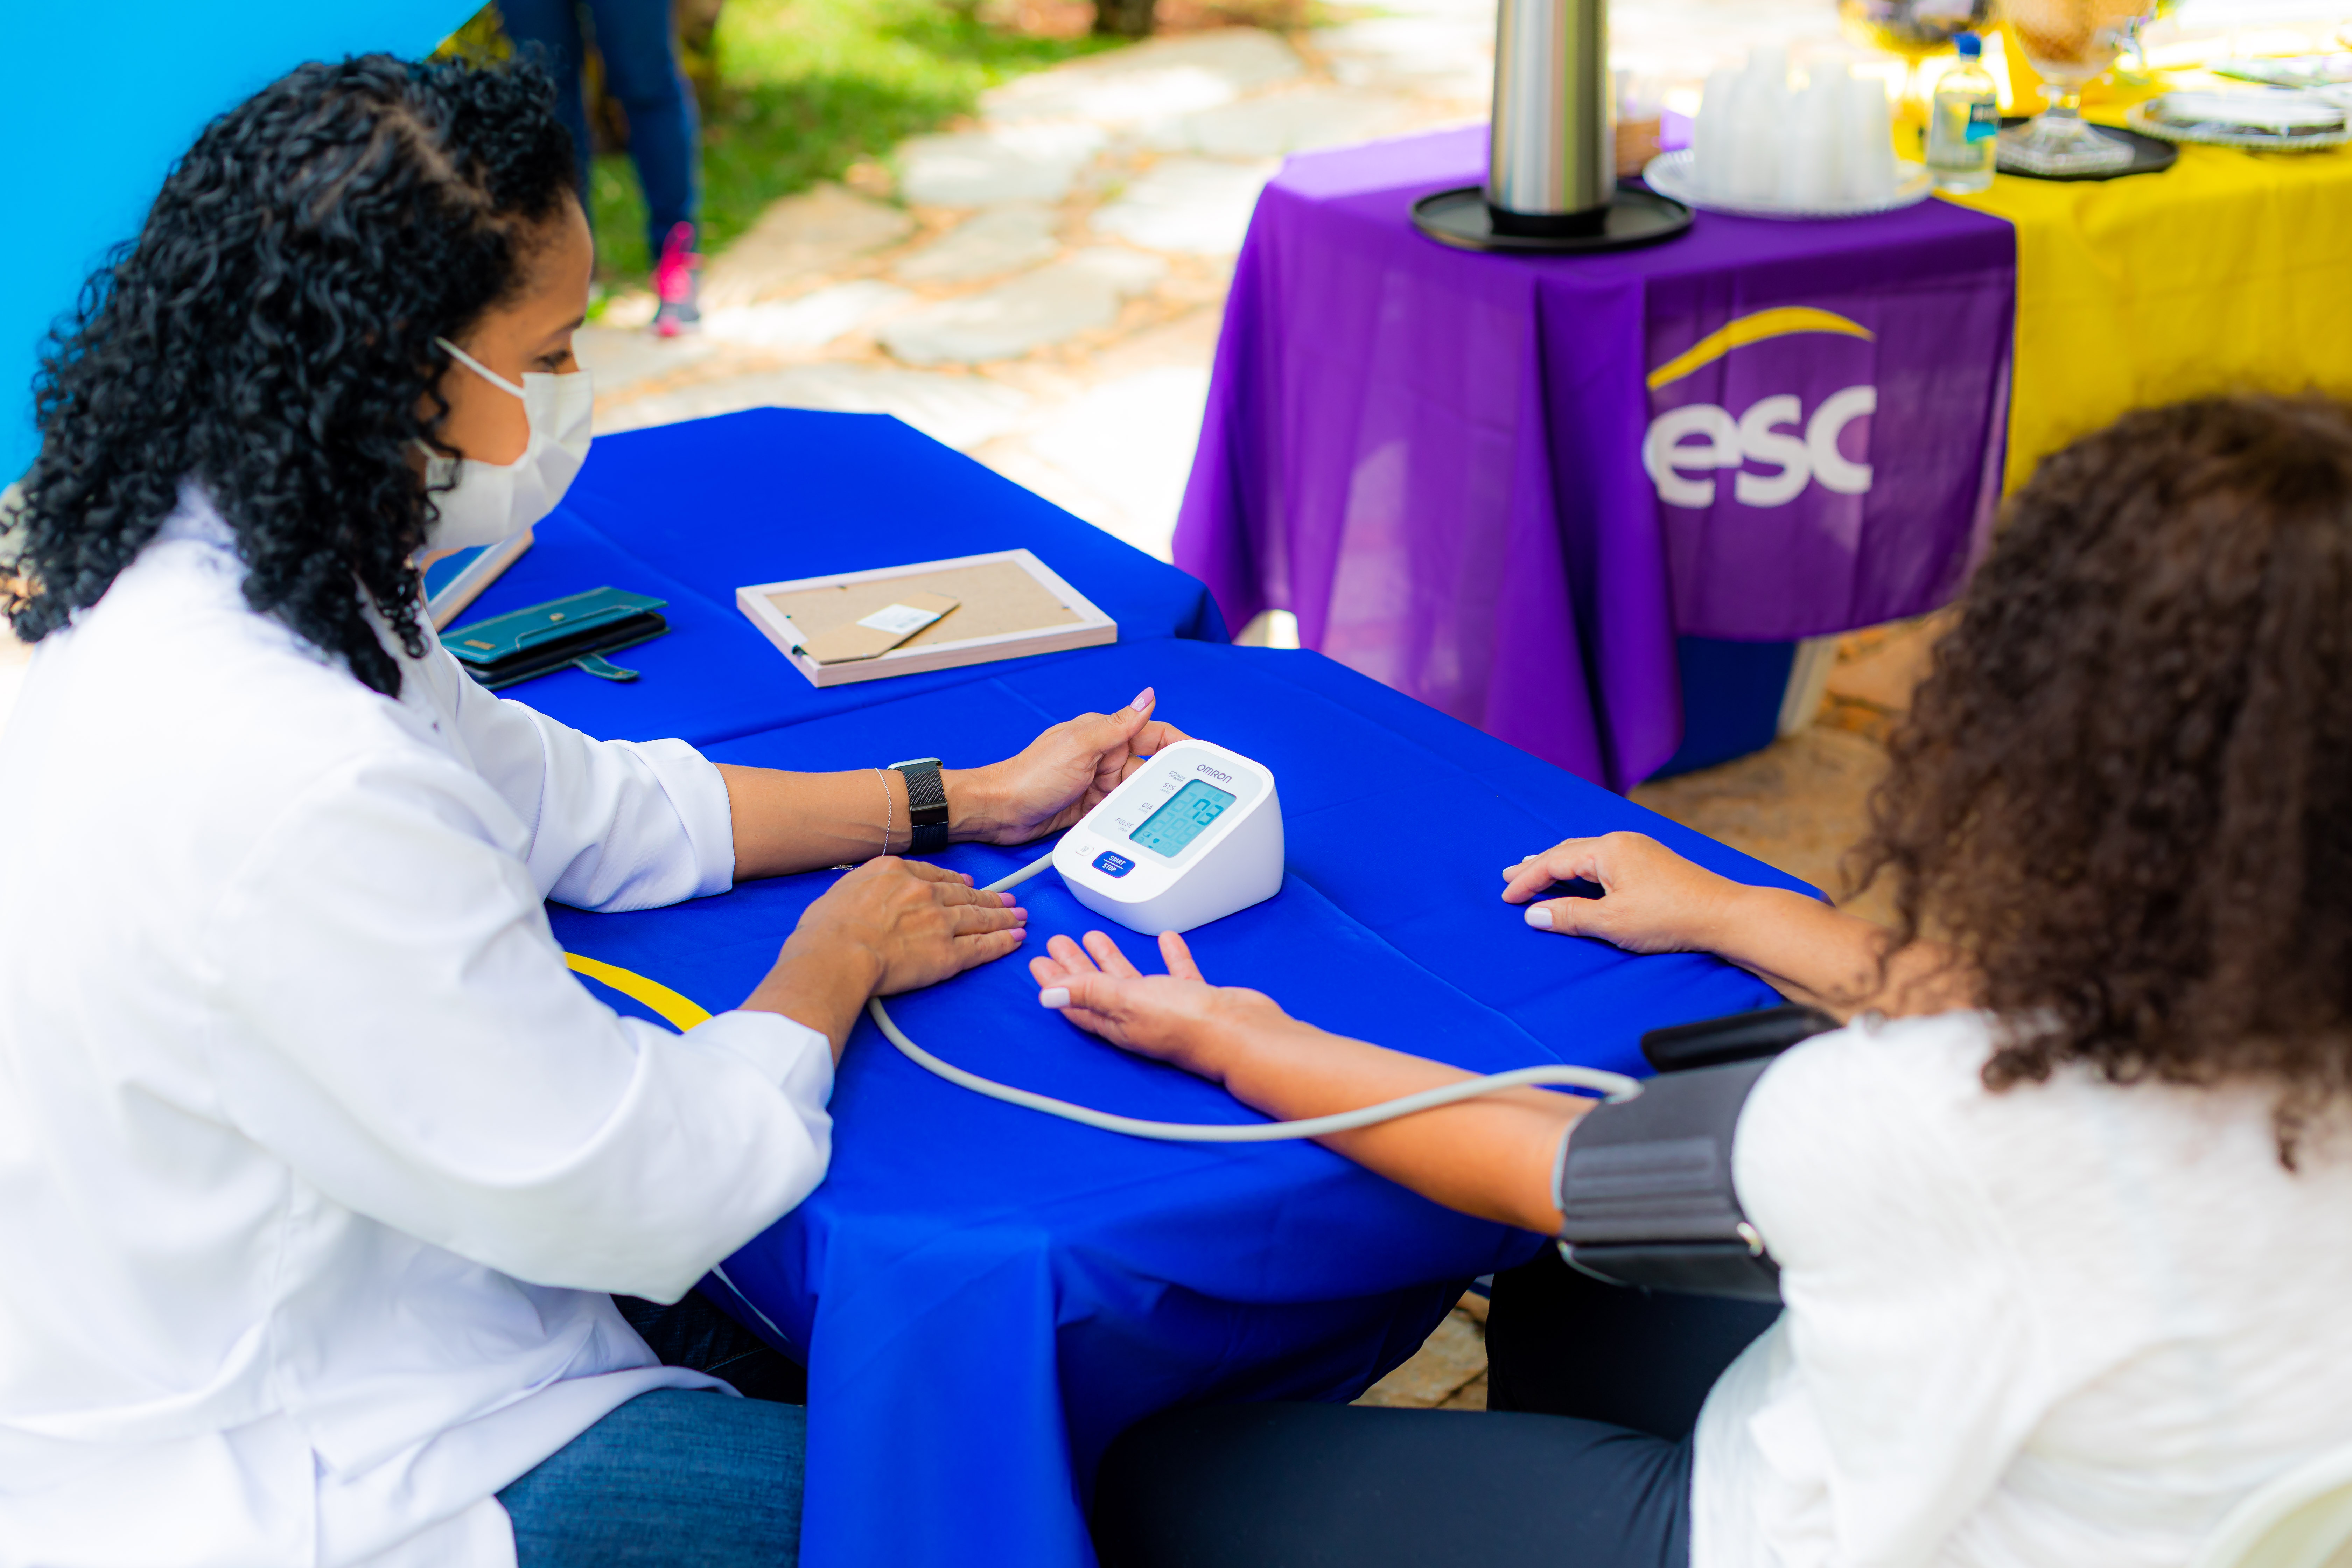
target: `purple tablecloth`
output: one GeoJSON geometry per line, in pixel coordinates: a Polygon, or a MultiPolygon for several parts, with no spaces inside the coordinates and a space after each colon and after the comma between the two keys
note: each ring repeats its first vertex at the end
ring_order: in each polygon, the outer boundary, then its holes
{"type": "Polygon", "coordinates": [[[1648,249],[1571,259],[1477,255],[1438,247],[1411,226],[1413,199],[1481,178],[1486,133],[1471,128],[1292,159],[1262,195],[1234,279],[1205,422],[1176,536],[1176,562],[1208,583],[1234,626],[1270,606],[1297,613],[1302,643],[1587,778],[1622,789],[1673,754],[1682,732],[1675,637],[1784,641],[1916,615],[1949,600],[1980,545],[1998,491],[2014,296],[2013,232],[2004,222],[1937,201],[1865,220],[1786,224],[1703,215],[1685,237],[1648,249]]]}

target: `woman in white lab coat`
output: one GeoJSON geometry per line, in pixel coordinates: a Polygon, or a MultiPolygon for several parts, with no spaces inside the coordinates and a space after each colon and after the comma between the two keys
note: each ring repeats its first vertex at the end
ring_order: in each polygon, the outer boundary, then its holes
{"type": "MultiPolygon", "coordinates": [[[[481,689],[440,648],[419,611],[419,555],[512,534],[551,508],[584,455],[589,390],[570,347],[587,300],[591,246],[544,77],[369,58],[300,68],[208,126],[47,361],[37,400],[43,444],[0,563],[16,630],[39,647],[0,756],[0,817],[11,825],[0,947],[0,1563],[779,1563],[794,1552],[802,1424],[796,1406],[733,1398],[709,1375],[656,1361],[607,1293],[672,1301],[823,1180],[835,1059],[867,996],[928,984],[1016,949],[1026,912],[946,871],[887,857],[909,843],[908,782],[896,771],[812,775],[713,766],[682,742],[600,742],[481,689]],[[625,910],[725,891],[735,880],[863,860],[808,910],[750,997],[683,1037],[614,1014],[571,979],[541,903],[625,910]]],[[[942,775],[954,837],[1017,843],[1071,822],[1168,736],[1145,693],[1127,709],[1059,724],[1005,763],[942,775]]]]}

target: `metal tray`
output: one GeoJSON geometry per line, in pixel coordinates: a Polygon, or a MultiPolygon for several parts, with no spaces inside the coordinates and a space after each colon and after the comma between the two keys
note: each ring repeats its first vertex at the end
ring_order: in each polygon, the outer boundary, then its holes
{"type": "Polygon", "coordinates": [[[1894,195],[1886,200],[1808,207],[1753,205],[1712,198],[1696,188],[1695,153],[1687,148],[1658,155],[1643,170],[1643,181],[1661,195],[1702,210],[1740,216],[1782,220],[1814,220],[1854,217],[1903,209],[1926,199],[1934,190],[1933,179],[1924,165],[1906,160],[1896,160],[1897,184],[1894,195]]]}
{"type": "MultiPolygon", "coordinates": [[[[2352,121],[2331,129],[2279,133],[2232,126],[2217,120],[2187,123],[2159,118],[2153,110],[2173,94],[2131,107],[2126,120],[2133,131],[2170,142],[2269,151],[2319,151],[2352,143],[2352,121]]],[[[2206,94],[2215,98],[2259,95],[2206,94]]]]}

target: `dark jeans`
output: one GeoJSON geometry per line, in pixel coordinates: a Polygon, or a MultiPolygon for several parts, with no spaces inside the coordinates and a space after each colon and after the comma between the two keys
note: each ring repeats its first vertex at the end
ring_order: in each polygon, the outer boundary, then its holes
{"type": "Polygon", "coordinates": [[[636,1563],[673,1568],[775,1568],[796,1562],[805,1447],[804,1373],[695,1293],[673,1308],[616,1297],[623,1312],[667,1364],[691,1366],[726,1379],[750,1397],[739,1400],[713,1391],[658,1390],[628,1401],[499,1494],[512,1521],[520,1568],[626,1568],[636,1563]]]}
{"type": "MultiPolygon", "coordinates": [[[[697,220],[699,185],[698,118],[695,100],[677,59],[670,0],[585,0],[608,89],[626,114],[630,152],[646,200],[649,259],[659,260],[664,238],[677,223],[697,220]]],[[[557,112],[575,142],[583,206],[587,205],[590,140],[586,121],[583,84],[586,41],[581,19],[582,0],[499,0],[500,18],[520,53],[537,48],[557,81],[557,112]]]]}
{"type": "Polygon", "coordinates": [[[1172,1411],[1138,1425],[1112,1445],[1098,1477],[1092,1526],[1103,1568],[1433,1568],[1453,1563],[1495,1568],[1681,1568],[1687,1564],[1692,1429],[1710,1384],[1778,1310],[1729,1300],[1646,1294],[1599,1283],[1567,1268],[1549,1247],[1533,1263],[1496,1278],[1488,1328],[1489,1414],[1282,1404],[1172,1411]]]}

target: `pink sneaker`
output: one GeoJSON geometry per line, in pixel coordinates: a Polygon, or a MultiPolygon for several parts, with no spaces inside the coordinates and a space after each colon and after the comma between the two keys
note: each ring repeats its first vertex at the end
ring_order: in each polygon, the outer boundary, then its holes
{"type": "Polygon", "coordinates": [[[665,238],[653,279],[658,303],[651,330],[661,338],[673,338],[700,329],[696,273],[703,260],[695,250],[695,226],[682,222],[675,225],[665,238]]]}

